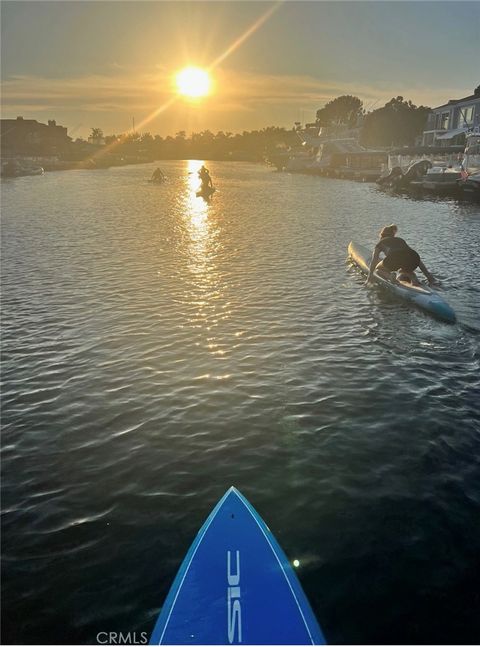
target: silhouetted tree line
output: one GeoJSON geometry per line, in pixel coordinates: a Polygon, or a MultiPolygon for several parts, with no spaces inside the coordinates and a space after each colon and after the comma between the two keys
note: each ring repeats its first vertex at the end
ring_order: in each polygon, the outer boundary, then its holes
{"type": "Polygon", "coordinates": [[[417,136],[422,134],[431,108],[422,106],[417,107],[409,100],[405,100],[400,96],[393,98],[382,107],[366,113],[362,102],[357,96],[345,95],[331,101],[316,113],[316,123],[320,126],[340,127],[352,129],[358,129],[360,143],[368,148],[377,147],[386,147],[404,145],[413,145],[417,136]]]}
{"type": "Polygon", "coordinates": [[[385,147],[392,146],[413,145],[417,136],[421,135],[424,130],[431,108],[423,106],[416,107],[410,100],[404,100],[402,95],[392,99],[383,107],[366,114],[363,121],[360,137],[360,143],[367,147],[385,147]]]}
{"type": "MultiPolygon", "coordinates": [[[[193,133],[189,138],[184,130],[177,132],[174,137],[170,136],[163,138],[158,135],[153,136],[150,132],[140,133],[135,132],[124,135],[112,135],[104,136],[102,129],[92,127],[89,141],[104,142],[106,151],[117,156],[129,158],[141,158],[147,160],[174,159],[187,159],[191,158],[206,159],[260,161],[267,157],[280,146],[289,146],[299,142],[293,130],[277,127],[267,127],[262,129],[249,132],[245,131],[241,134],[220,131],[215,134],[209,130],[193,133]]],[[[77,145],[87,144],[82,140],[77,140],[77,145]]]]}
{"type": "MultiPolygon", "coordinates": [[[[357,97],[349,95],[344,95],[329,102],[316,112],[316,124],[322,126],[353,128],[358,128],[360,144],[368,148],[380,147],[384,148],[415,144],[416,138],[422,134],[425,128],[428,116],[432,112],[430,107],[414,105],[411,100],[407,100],[400,96],[394,97],[382,107],[368,112],[364,108],[362,101],[357,97]]],[[[480,85],[472,92],[476,96],[480,96],[480,85]]]]}
{"type": "MultiPolygon", "coordinates": [[[[299,142],[296,132],[301,125],[297,122],[292,129],[277,127],[268,127],[258,130],[236,134],[220,131],[215,134],[207,130],[187,136],[185,131],[178,131],[174,137],[170,136],[163,138],[158,135],[153,136],[149,133],[131,133],[127,135],[111,135],[104,138],[101,129],[93,128],[90,140],[103,138],[107,146],[119,155],[148,159],[186,159],[191,158],[206,159],[259,161],[269,157],[282,148],[288,149],[297,146],[299,142]]],[[[355,131],[361,144],[368,148],[386,148],[414,144],[416,139],[424,130],[431,108],[424,106],[418,106],[400,96],[394,97],[382,107],[368,112],[358,97],[350,95],[343,95],[332,100],[316,112],[316,125],[330,128],[339,132],[346,129],[355,131]]],[[[473,90],[475,95],[480,95],[480,85],[473,90]]]]}
{"type": "Polygon", "coordinates": [[[320,126],[342,126],[352,128],[356,126],[364,113],[363,102],[357,97],[349,95],[343,95],[329,102],[322,108],[316,111],[316,123],[320,126]]]}

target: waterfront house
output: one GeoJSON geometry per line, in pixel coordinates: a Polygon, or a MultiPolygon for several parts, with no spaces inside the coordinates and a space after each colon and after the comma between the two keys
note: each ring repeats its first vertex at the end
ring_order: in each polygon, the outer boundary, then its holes
{"type": "Polygon", "coordinates": [[[91,145],[97,147],[95,148],[100,148],[106,145],[106,141],[104,136],[102,135],[104,134],[91,133],[93,134],[88,137],[88,143],[91,145]]]}
{"type": "Polygon", "coordinates": [[[26,156],[52,156],[61,155],[69,146],[71,139],[67,134],[67,128],[57,125],[54,119],[45,124],[32,119],[25,119],[21,116],[14,119],[0,119],[1,143],[2,159],[26,156]]]}
{"type": "Polygon", "coordinates": [[[464,98],[455,100],[451,100],[447,103],[433,109],[428,118],[425,131],[423,133],[422,146],[447,146],[464,145],[465,141],[465,133],[477,126],[480,126],[480,92],[478,89],[474,94],[464,98]]]}

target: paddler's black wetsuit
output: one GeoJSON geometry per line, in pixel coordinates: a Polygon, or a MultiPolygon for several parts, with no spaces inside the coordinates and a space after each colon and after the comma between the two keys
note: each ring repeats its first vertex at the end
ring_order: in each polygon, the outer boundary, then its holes
{"type": "Polygon", "coordinates": [[[403,269],[409,272],[412,272],[419,266],[420,260],[419,254],[409,246],[402,238],[391,236],[380,239],[376,246],[376,251],[383,252],[386,256],[383,260],[383,266],[389,271],[393,272],[399,269],[403,269]]]}
{"type": "Polygon", "coordinates": [[[213,189],[213,185],[211,177],[208,170],[203,166],[202,167],[198,173],[199,176],[201,181],[201,191],[203,192],[207,192],[210,190],[208,189],[213,189]]]}

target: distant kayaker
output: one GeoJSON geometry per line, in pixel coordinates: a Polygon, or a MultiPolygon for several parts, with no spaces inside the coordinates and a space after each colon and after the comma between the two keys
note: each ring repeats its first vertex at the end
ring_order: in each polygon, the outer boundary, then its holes
{"type": "Polygon", "coordinates": [[[154,181],[163,181],[165,180],[165,176],[162,170],[158,167],[157,167],[153,173],[152,176],[151,180],[154,181]]]}
{"type": "Polygon", "coordinates": [[[198,175],[201,181],[201,186],[202,190],[206,189],[207,188],[213,188],[213,185],[211,177],[208,169],[203,165],[202,166],[198,172],[198,175]]]}
{"type": "Polygon", "coordinates": [[[374,252],[370,266],[367,280],[367,284],[371,282],[374,271],[376,271],[388,280],[392,280],[392,273],[397,273],[396,280],[406,281],[416,285],[420,284],[414,272],[418,266],[430,284],[436,282],[433,276],[426,268],[417,252],[408,246],[405,240],[395,236],[398,230],[397,225],[393,224],[383,228],[380,233],[380,239],[375,247],[374,252]],[[380,253],[385,254],[385,258],[379,262],[380,253]]]}

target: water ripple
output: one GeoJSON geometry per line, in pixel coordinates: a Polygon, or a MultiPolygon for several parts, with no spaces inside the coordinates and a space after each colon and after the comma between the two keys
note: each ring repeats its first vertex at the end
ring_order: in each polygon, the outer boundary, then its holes
{"type": "Polygon", "coordinates": [[[168,184],[154,188],[145,181],[153,169],[139,166],[92,172],[54,173],[2,184],[3,232],[2,242],[3,564],[5,642],[92,642],[101,630],[150,631],[180,561],[212,505],[232,483],[241,488],[265,518],[289,556],[301,559],[300,578],[331,643],[437,642],[472,642],[479,630],[473,577],[480,552],[478,513],[480,355],[478,331],[479,208],[447,201],[397,199],[364,184],[282,174],[249,164],[210,164],[220,190],[208,205],[194,196],[185,162],[167,162],[168,184]],[[345,261],[350,239],[372,245],[381,226],[393,219],[443,283],[442,293],[459,314],[458,326],[446,326],[376,290],[363,290],[363,277],[345,261]]]}

